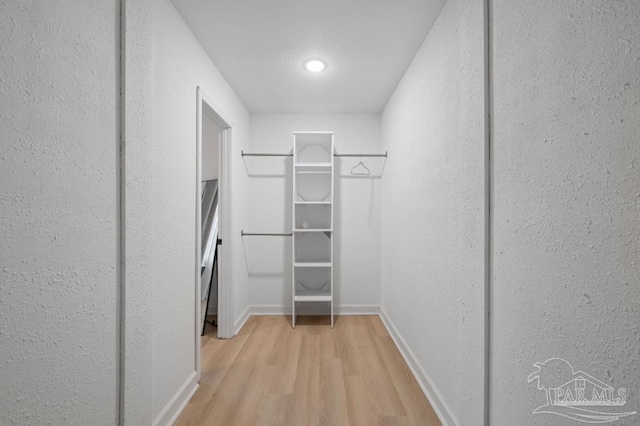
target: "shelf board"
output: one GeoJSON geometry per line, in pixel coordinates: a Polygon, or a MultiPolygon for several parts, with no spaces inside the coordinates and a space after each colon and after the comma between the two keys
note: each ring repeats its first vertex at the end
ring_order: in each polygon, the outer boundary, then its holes
{"type": "Polygon", "coordinates": [[[320,162],[316,163],[299,163],[295,164],[295,169],[297,173],[331,173],[332,163],[328,162],[320,162]]]}
{"type": "Polygon", "coordinates": [[[294,267],[315,268],[328,268],[332,266],[331,262],[294,262],[294,267]]]}
{"type": "Polygon", "coordinates": [[[313,204],[319,204],[321,203],[332,204],[332,202],[327,200],[328,197],[323,197],[321,200],[320,197],[308,197],[311,199],[305,199],[299,195],[296,198],[296,199],[295,203],[299,203],[306,204],[304,203],[313,204]]]}
{"type": "Polygon", "coordinates": [[[297,229],[293,229],[294,232],[332,232],[332,229],[299,229],[295,228],[297,229]]]}
{"type": "Polygon", "coordinates": [[[332,297],[329,291],[315,290],[304,291],[299,293],[294,296],[294,301],[303,302],[328,302],[332,300],[332,297]]]}
{"type": "Polygon", "coordinates": [[[328,205],[332,204],[331,201],[295,201],[295,204],[306,205],[304,204],[313,205],[328,205]]]}
{"type": "Polygon", "coordinates": [[[309,135],[313,136],[318,135],[334,135],[334,131],[293,131],[295,132],[291,132],[295,135],[309,135]]]}

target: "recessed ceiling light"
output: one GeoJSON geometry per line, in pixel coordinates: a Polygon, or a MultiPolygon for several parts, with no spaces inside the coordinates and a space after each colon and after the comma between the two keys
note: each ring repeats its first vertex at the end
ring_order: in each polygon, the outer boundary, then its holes
{"type": "Polygon", "coordinates": [[[319,59],[310,59],[306,61],[305,61],[303,66],[306,70],[310,72],[317,73],[322,71],[325,70],[326,66],[327,66],[325,62],[319,59]]]}

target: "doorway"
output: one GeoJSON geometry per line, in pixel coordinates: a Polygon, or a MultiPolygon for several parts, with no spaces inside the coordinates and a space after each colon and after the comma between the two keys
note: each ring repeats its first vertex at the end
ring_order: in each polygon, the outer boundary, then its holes
{"type": "Polygon", "coordinates": [[[230,207],[231,203],[230,184],[230,158],[232,138],[232,125],[204,92],[198,86],[197,90],[196,191],[196,252],[195,308],[195,361],[198,380],[200,379],[202,334],[206,332],[207,338],[232,338],[233,334],[231,276],[229,267],[231,250],[230,239],[231,220],[230,207]]]}

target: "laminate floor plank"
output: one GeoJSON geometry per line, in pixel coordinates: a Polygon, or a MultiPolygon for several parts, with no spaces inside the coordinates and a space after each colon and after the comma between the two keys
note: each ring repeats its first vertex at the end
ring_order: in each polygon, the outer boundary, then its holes
{"type": "Polygon", "coordinates": [[[421,424],[425,426],[439,426],[441,423],[429,402],[421,391],[420,387],[390,336],[376,338],[376,343],[380,356],[387,367],[393,386],[398,394],[407,415],[412,424],[421,424]]]}
{"type": "Polygon", "coordinates": [[[440,426],[440,422],[378,316],[336,316],[335,328],[331,329],[328,316],[299,316],[295,329],[291,328],[291,316],[251,316],[236,338],[228,340],[216,339],[214,330],[202,337],[202,368],[200,386],[175,423],[180,425],[236,426],[440,426]]]}

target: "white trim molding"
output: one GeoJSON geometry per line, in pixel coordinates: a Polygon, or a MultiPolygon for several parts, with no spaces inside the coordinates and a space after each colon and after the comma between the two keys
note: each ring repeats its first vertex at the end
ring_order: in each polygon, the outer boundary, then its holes
{"type": "Polygon", "coordinates": [[[380,317],[382,321],[404,359],[417,381],[423,392],[429,401],[440,420],[444,426],[453,426],[458,425],[457,419],[429,376],[426,371],[388,316],[383,308],[379,306],[380,317]]]}
{"type": "Polygon", "coordinates": [[[250,316],[250,307],[247,307],[237,320],[234,323],[234,336],[238,334],[250,316]]]}
{"type": "Polygon", "coordinates": [[[178,391],[171,399],[159,414],[153,422],[153,426],[157,426],[172,425],[181,413],[198,388],[197,373],[194,370],[178,391]]]}

